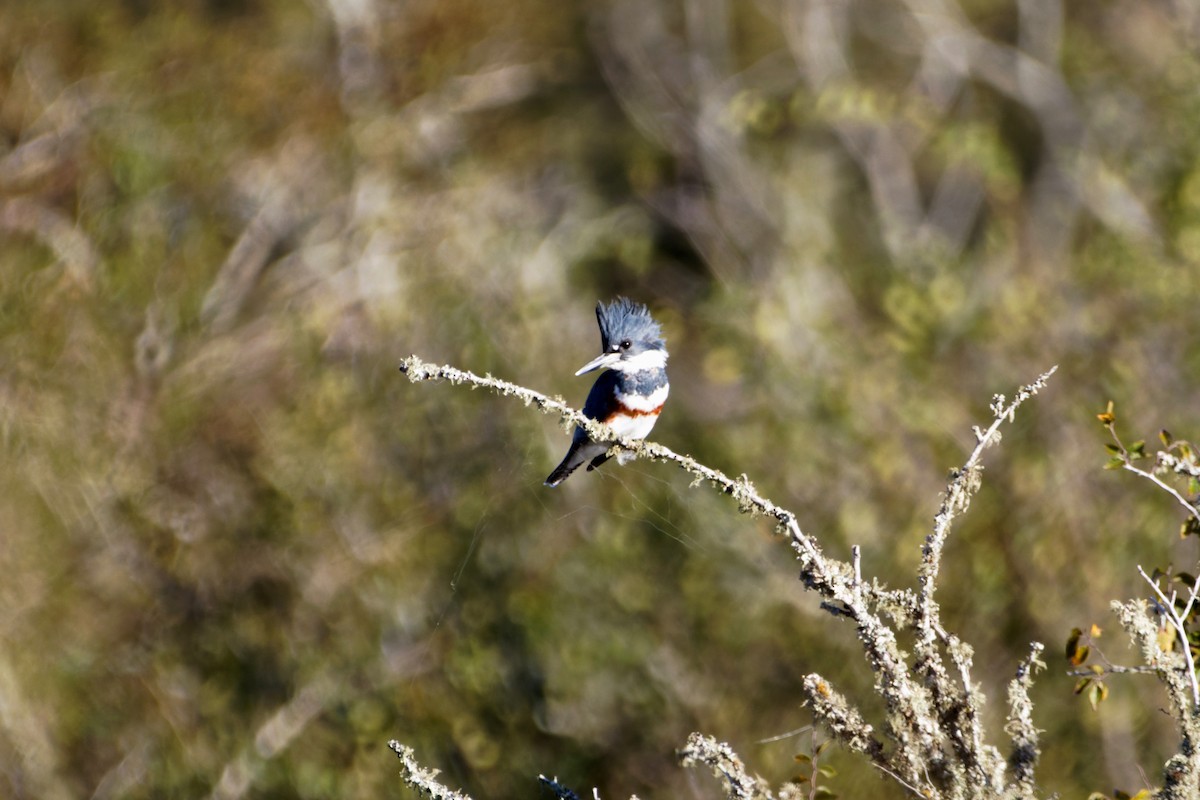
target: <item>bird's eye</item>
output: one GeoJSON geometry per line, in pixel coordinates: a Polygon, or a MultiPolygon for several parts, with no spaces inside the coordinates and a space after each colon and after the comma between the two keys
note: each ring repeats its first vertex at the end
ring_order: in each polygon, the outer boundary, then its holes
{"type": "Polygon", "coordinates": [[[623,350],[628,350],[631,346],[632,342],[628,339],[623,339],[620,344],[620,348],[623,350]]]}

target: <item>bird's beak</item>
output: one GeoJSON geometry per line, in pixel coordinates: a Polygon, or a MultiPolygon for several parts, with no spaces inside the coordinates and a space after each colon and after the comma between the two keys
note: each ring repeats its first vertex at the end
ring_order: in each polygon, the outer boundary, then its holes
{"type": "Polygon", "coordinates": [[[592,371],[603,368],[612,368],[620,359],[620,353],[608,352],[601,355],[589,362],[575,373],[576,377],[592,371]]]}

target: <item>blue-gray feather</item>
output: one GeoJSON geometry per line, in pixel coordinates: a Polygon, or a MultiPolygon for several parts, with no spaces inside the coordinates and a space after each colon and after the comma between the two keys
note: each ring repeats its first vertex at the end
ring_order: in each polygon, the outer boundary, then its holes
{"type": "Polygon", "coordinates": [[[659,349],[665,349],[665,343],[662,337],[660,325],[653,320],[647,307],[622,296],[606,306],[603,302],[597,302],[596,313],[602,340],[602,351],[607,352],[622,341],[627,339],[635,343],[640,342],[659,349]]]}
{"type": "MultiPolygon", "coordinates": [[[[604,456],[611,446],[611,442],[592,442],[583,428],[577,426],[574,431],[570,448],[563,460],[545,481],[548,486],[556,486],[585,462],[594,461],[596,466],[606,460],[604,456]]],[[[605,372],[597,379],[589,393],[582,410],[586,417],[603,422],[613,404],[613,399],[623,377],[621,373],[609,370],[605,372]]]]}
{"type": "Polygon", "coordinates": [[[621,395],[634,395],[649,396],[668,382],[665,368],[660,367],[655,369],[642,370],[635,372],[617,373],[616,391],[621,395]]]}

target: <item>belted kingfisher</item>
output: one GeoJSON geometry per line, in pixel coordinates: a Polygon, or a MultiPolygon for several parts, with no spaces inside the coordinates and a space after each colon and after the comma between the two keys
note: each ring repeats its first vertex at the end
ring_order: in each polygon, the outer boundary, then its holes
{"type": "MultiPolygon", "coordinates": [[[[646,307],[622,297],[608,305],[597,303],[596,313],[601,335],[602,354],[576,372],[577,376],[602,368],[608,368],[595,382],[582,409],[585,416],[608,425],[622,438],[644,439],[653,428],[669,392],[669,385],[665,367],[668,355],[659,324],[654,321],[646,307]]],[[[581,427],[577,427],[565,458],[545,481],[545,486],[556,487],[581,465],[589,460],[588,471],[595,469],[608,460],[607,452],[615,442],[593,442],[581,427]]],[[[624,464],[632,456],[623,453],[618,456],[618,462],[624,464]]]]}

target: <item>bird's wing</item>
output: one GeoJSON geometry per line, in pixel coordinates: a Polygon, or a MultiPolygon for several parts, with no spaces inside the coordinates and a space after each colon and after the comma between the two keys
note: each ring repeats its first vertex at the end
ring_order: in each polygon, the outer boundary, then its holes
{"type": "Polygon", "coordinates": [[[583,411],[584,415],[591,419],[605,421],[616,408],[616,391],[619,375],[614,370],[608,370],[601,374],[594,384],[584,404],[583,411]]]}

